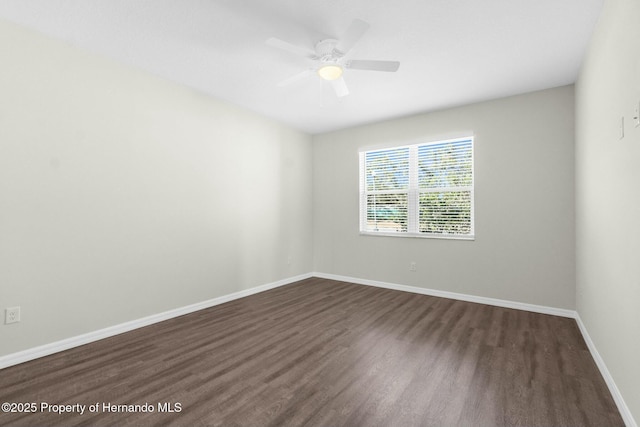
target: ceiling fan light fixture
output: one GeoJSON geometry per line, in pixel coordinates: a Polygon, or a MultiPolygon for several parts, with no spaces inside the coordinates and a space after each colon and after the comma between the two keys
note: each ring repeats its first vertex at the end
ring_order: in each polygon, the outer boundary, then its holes
{"type": "Polygon", "coordinates": [[[343,73],[343,69],[340,65],[334,64],[330,64],[320,67],[317,71],[317,73],[322,79],[330,81],[339,79],[343,73]]]}

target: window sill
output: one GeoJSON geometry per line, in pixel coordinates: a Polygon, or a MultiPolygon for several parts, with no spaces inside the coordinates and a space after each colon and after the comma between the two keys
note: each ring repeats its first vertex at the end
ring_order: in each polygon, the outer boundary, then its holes
{"type": "Polygon", "coordinates": [[[472,235],[442,235],[418,233],[387,232],[378,232],[360,231],[359,234],[363,236],[388,237],[413,238],[431,239],[450,240],[461,240],[474,241],[476,236],[472,235]]]}

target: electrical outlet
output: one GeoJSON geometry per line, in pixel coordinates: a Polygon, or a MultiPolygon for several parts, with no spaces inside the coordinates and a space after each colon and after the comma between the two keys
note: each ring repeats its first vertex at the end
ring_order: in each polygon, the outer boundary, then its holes
{"type": "Polygon", "coordinates": [[[410,262],[409,271],[415,272],[417,269],[416,262],[410,262]]]}
{"type": "Polygon", "coordinates": [[[291,265],[292,263],[292,257],[290,254],[287,258],[287,265],[291,265]]]}
{"type": "Polygon", "coordinates": [[[634,114],[634,121],[635,127],[639,127],[640,125],[640,102],[639,100],[636,104],[634,114]]]}
{"type": "Polygon", "coordinates": [[[20,307],[18,306],[19,307],[14,307],[6,308],[5,313],[5,324],[10,324],[20,322],[20,307]]]}

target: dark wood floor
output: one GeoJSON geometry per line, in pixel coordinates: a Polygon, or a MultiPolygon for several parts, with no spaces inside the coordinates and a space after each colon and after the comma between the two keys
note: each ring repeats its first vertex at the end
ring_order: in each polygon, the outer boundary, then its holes
{"type": "Polygon", "coordinates": [[[0,371],[0,402],[99,405],[99,412],[62,414],[37,412],[32,414],[0,413],[0,425],[124,425],[319,426],[624,426],[623,422],[573,319],[313,278],[6,369],[0,371]],[[104,411],[103,404],[153,404],[154,413],[117,413],[104,411]],[[159,413],[158,404],[168,404],[181,412],[159,413]]]}

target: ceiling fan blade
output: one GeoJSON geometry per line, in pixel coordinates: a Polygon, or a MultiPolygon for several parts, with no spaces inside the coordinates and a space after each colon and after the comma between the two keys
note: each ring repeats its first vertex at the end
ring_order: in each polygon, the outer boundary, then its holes
{"type": "Polygon", "coordinates": [[[349,91],[345,81],[344,82],[344,78],[340,77],[340,78],[331,81],[331,84],[335,92],[338,97],[343,97],[349,94],[349,91]]]}
{"type": "Polygon", "coordinates": [[[398,70],[400,63],[401,62],[395,61],[365,60],[350,60],[345,63],[345,67],[351,69],[367,70],[376,71],[394,72],[398,70]]]}
{"type": "Polygon", "coordinates": [[[288,78],[284,80],[277,84],[278,87],[283,87],[291,84],[303,79],[307,77],[313,73],[313,70],[309,69],[307,69],[288,78]]]}
{"type": "Polygon", "coordinates": [[[354,19],[335,47],[336,51],[343,55],[348,53],[369,28],[369,24],[364,21],[358,19],[354,19]]]}
{"type": "Polygon", "coordinates": [[[298,46],[282,40],[273,37],[266,40],[266,44],[273,47],[293,53],[297,55],[309,58],[315,58],[315,51],[309,48],[298,46]]]}

